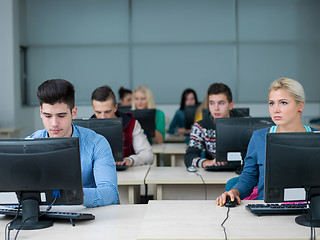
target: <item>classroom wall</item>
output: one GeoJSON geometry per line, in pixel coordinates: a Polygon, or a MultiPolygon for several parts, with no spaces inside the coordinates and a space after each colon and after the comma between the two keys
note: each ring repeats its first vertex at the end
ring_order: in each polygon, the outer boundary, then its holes
{"type": "Polygon", "coordinates": [[[173,104],[177,103],[184,88],[193,87],[202,99],[209,84],[213,82],[223,82],[229,85],[234,94],[234,100],[238,103],[263,103],[267,95],[266,91],[273,80],[285,76],[297,79],[304,85],[309,102],[320,102],[318,91],[320,87],[319,75],[320,49],[320,1],[309,0],[160,0],[25,0],[22,9],[25,18],[21,29],[26,29],[26,43],[28,47],[28,82],[29,104],[37,105],[36,88],[43,80],[53,78],[64,78],[70,80],[77,88],[77,104],[89,104],[91,92],[97,87],[108,83],[116,92],[121,85],[132,89],[141,84],[149,85],[158,104],[173,104]]]}

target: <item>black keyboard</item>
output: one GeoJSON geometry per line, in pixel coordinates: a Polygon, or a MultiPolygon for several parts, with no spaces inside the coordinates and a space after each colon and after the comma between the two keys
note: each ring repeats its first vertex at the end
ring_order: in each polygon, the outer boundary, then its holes
{"type": "MultiPolygon", "coordinates": [[[[40,211],[40,217],[42,214],[44,218],[53,219],[63,219],[82,220],[91,220],[95,219],[95,216],[93,214],[85,213],[64,212],[57,212],[51,211],[47,212],[43,211],[40,211]]],[[[4,214],[10,216],[16,216],[17,212],[17,209],[0,209],[0,214],[4,214]]],[[[21,209],[19,212],[19,216],[21,216],[21,209]]]]}
{"type": "Polygon", "coordinates": [[[280,204],[250,204],[246,205],[246,209],[255,214],[259,216],[261,215],[270,214],[279,214],[283,215],[292,214],[298,215],[301,214],[308,213],[309,209],[309,205],[306,203],[282,203],[280,204]]]}
{"type": "Polygon", "coordinates": [[[228,163],[227,165],[217,166],[207,166],[206,165],[205,170],[210,171],[235,171],[240,169],[241,165],[240,163],[228,163]]]}

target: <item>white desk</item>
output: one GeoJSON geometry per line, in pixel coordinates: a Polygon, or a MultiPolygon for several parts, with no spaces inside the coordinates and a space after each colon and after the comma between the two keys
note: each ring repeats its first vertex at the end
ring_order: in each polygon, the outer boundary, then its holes
{"type": "MultiPolygon", "coordinates": [[[[79,240],[87,240],[91,239],[104,240],[134,240],[137,238],[144,213],[147,205],[140,205],[117,205],[93,208],[85,208],[81,206],[65,207],[54,207],[53,210],[91,213],[95,215],[95,220],[83,221],[77,221],[75,227],[73,227],[68,220],[55,222],[53,226],[48,228],[37,230],[21,230],[17,239],[22,240],[56,240],[60,239],[79,240]]],[[[5,225],[13,218],[6,217],[0,214],[0,239],[4,239],[4,233],[5,225]]],[[[11,231],[11,235],[10,239],[14,239],[16,231],[11,231]]]]}
{"type": "MultiPolygon", "coordinates": [[[[145,215],[142,222],[138,239],[141,240],[153,240],[168,239],[172,240],[193,239],[199,240],[204,239],[225,239],[223,229],[220,225],[226,217],[228,208],[216,206],[215,201],[149,201],[145,215]]],[[[310,239],[310,228],[297,225],[294,220],[295,216],[290,215],[284,216],[266,216],[258,217],[245,209],[245,205],[250,201],[243,201],[241,205],[230,209],[229,216],[224,225],[226,229],[228,239],[241,239],[245,240],[250,239],[310,239]]],[[[320,236],[318,229],[317,232],[317,237],[320,236]]]]}
{"type": "Polygon", "coordinates": [[[127,169],[123,171],[119,171],[117,172],[118,180],[118,186],[120,197],[120,202],[121,204],[125,204],[130,203],[130,204],[139,203],[140,199],[140,186],[144,184],[145,183],[145,179],[150,167],[150,165],[141,165],[143,166],[138,166],[130,167],[127,169]]]}
{"type": "MultiPolygon", "coordinates": [[[[159,160],[157,156],[157,155],[166,154],[170,155],[170,166],[174,167],[177,166],[184,166],[184,156],[186,152],[187,146],[187,144],[183,143],[165,143],[163,144],[158,144],[152,145],[152,150],[156,157],[155,156],[155,161],[153,165],[153,166],[157,166],[157,163],[159,160]],[[176,157],[180,156],[179,157],[179,158],[176,157]]],[[[161,165],[161,164],[162,163],[158,164],[161,165]]]]}
{"type": "Polygon", "coordinates": [[[184,143],[186,137],[184,136],[177,135],[166,133],[164,141],[166,143],[184,143]]]}
{"type": "MultiPolygon", "coordinates": [[[[141,204],[137,205],[120,205],[92,208],[87,209],[81,206],[67,207],[54,207],[53,210],[61,211],[85,212],[94,214],[97,219],[88,221],[80,221],[76,222],[76,226],[72,227],[69,221],[56,221],[52,227],[39,230],[23,230],[19,233],[18,240],[55,240],[59,239],[80,240],[86,240],[90,239],[101,240],[131,240],[138,239],[143,240],[162,239],[179,240],[186,239],[190,240],[194,239],[198,240],[205,239],[225,239],[222,227],[220,225],[226,217],[227,208],[216,206],[215,201],[176,201],[149,201],[148,205],[141,204]]],[[[295,216],[291,215],[283,216],[264,216],[258,217],[245,209],[245,205],[252,202],[257,203],[262,201],[243,201],[241,205],[230,209],[229,216],[224,225],[229,239],[245,240],[250,239],[296,239],[310,239],[310,228],[297,225],[294,220],[295,216]]],[[[12,218],[6,217],[0,215],[0,233],[1,239],[3,239],[5,226],[12,218]]],[[[320,230],[316,229],[316,237],[320,238],[320,230]]],[[[11,231],[11,239],[13,239],[16,231],[11,231]]]]}
{"type": "Polygon", "coordinates": [[[171,161],[171,165],[172,167],[179,166],[184,166],[184,156],[186,152],[187,146],[187,144],[183,143],[166,143],[165,146],[163,153],[166,154],[170,154],[171,161]],[[177,162],[177,155],[179,155],[179,162],[177,162]]]}
{"type": "MultiPolygon", "coordinates": [[[[145,182],[148,184],[156,184],[156,200],[173,200],[175,199],[180,200],[205,200],[205,191],[204,185],[200,177],[194,173],[188,172],[185,167],[152,167],[149,171],[145,182]]],[[[225,184],[230,178],[239,176],[233,172],[208,172],[203,169],[199,169],[197,173],[201,175],[204,181],[206,186],[207,196],[208,199],[216,199],[224,190],[225,184]]]]}
{"type": "Polygon", "coordinates": [[[152,151],[154,155],[154,162],[152,166],[155,166],[156,167],[158,162],[161,160],[159,159],[161,154],[163,154],[165,146],[165,144],[154,144],[150,147],[152,147],[152,151]]]}

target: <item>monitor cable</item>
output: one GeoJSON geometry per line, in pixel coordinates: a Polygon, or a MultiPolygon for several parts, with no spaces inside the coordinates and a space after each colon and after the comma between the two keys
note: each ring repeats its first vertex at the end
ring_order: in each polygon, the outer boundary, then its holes
{"type": "Polygon", "coordinates": [[[9,229],[9,225],[10,227],[12,223],[19,217],[19,213],[21,208],[21,201],[20,203],[21,196],[21,192],[16,192],[17,197],[18,201],[18,208],[15,216],[13,220],[6,224],[5,229],[5,240],[10,240],[10,233],[11,229],[9,229]]]}
{"type": "MultiPolygon", "coordinates": [[[[33,218],[38,217],[38,218],[43,216],[48,212],[50,211],[53,205],[57,199],[59,197],[55,196],[51,204],[46,208],[45,212],[41,213],[43,214],[39,214],[36,216],[32,216],[27,218],[22,222],[20,226],[17,230],[14,240],[16,240],[20,231],[23,227],[25,223],[29,220],[33,218]]],[[[19,206],[21,205],[19,201],[19,206]]],[[[10,240],[10,238],[7,239],[10,240]]],[[[17,214],[18,216],[18,211],[17,214]]],[[[13,222],[12,220],[11,223],[13,222]]]]}
{"type": "Polygon", "coordinates": [[[13,220],[6,224],[5,229],[5,240],[10,240],[10,233],[11,229],[9,229],[9,226],[18,218],[21,207],[21,204],[19,203],[17,211],[15,216],[13,220]]]}
{"type": "Polygon", "coordinates": [[[225,240],[227,240],[227,236],[226,227],[225,229],[224,224],[229,217],[230,207],[227,207],[227,215],[223,222],[221,223],[221,227],[222,227],[224,232],[225,240]]]}

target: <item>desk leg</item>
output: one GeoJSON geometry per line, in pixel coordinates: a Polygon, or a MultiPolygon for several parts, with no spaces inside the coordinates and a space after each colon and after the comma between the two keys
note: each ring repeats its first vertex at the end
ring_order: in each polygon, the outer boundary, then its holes
{"type": "Polygon", "coordinates": [[[171,157],[171,167],[175,167],[176,165],[176,158],[175,154],[172,154],[171,157]]]}
{"type": "Polygon", "coordinates": [[[152,165],[154,167],[158,166],[157,165],[157,159],[158,161],[157,156],[157,154],[154,154],[154,161],[152,165]]]}
{"type": "Polygon", "coordinates": [[[156,185],[157,199],[158,200],[162,200],[162,186],[163,185],[159,184],[157,185],[156,185]]]}
{"type": "Polygon", "coordinates": [[[134,186],[128,186],[128,198],[129,204],[134,204],[134,186]]]}
{"type": "Polygon", "coordinates": [[[140,185],[135,185],[133,186],[128,186],[128,200],[129,204],[133,204],[141,202],[139,201],[140,195],[140,185]]]}

